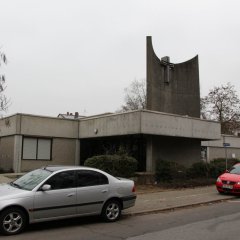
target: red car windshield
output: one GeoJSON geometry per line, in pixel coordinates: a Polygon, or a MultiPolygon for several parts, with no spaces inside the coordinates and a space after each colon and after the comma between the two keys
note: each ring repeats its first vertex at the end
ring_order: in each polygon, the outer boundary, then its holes
{"type": "Polygon", "coordinates": [[[238,164],[239,165],[234,165],[229,171],[229,173],[234,174],[239,174],[240,176],[240,165],[238,164]]]}

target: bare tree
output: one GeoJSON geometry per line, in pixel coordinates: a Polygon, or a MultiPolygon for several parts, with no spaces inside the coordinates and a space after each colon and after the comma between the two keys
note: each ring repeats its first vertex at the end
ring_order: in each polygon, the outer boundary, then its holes
{"type": "Polygon", "coordinates": [[[203,119],[207,119],[207,106],[206,102],[205,97],[204,98],[200,98],[200,118],[203,119]]]}
{"type": "Polygon", "coordinates": [[[123,104],[120,111],[124,112],[127,111],[133,110],[144,109],[146,108],[146,80],[144,79],[139,80],[135,79],[135,80],[131,82],[130,86],[124,89],[125,95],[125,99],[124,97],[125,102],[124,106],[123,104]]]}
{"type": "Polygon", "coordinates": [[[221,124],[221,132],[227,134],[231,134],[240,127],[240,100],[237,94],[234,86],[229,83],[220,87],[215,87],[209,91],[208,95],[201,99],[201,114],[202,118],[219,121],[221,124]]]}
{"type": "MultiPolygon", "coordinates": [[[[6,88],[5,83],[6,85],[6,79],[4,74],[0,72],[0,112],[6,111],[8,108],[9,104],[9,100],[4,93],[4,91],[6,88]]],[[[0,67],[2,67],[2,66],[7,64],[7,59],[5,53],[4,54],[1,50],[0,53],[0,67]]]]}

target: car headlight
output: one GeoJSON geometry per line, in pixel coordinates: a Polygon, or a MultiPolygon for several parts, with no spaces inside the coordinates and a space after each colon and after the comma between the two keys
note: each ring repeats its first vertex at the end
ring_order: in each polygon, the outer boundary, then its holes
{"type": "Polygon", "coordinates": [[[240,182],[238,182],[235,184],[240,185],[240,182]]]}
{"type": "Polygon", "coordinates": [[[217,178],[217,182],[220,183],[222,182],[220,178],[217,178]]]}

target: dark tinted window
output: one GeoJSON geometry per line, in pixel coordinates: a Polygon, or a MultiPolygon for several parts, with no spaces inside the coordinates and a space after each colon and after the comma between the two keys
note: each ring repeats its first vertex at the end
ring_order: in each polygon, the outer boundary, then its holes
{"type": "Polygon", "coordinates": [[[74,188],[75,186],[75,171],[65,171],[56,174],[44,183],[51,185],[51,189],[54,190],[59,189],[74,188]]]}
{"type": "Polygon", "coordinates": [[[89,170],[81,170],[77,171],[77,186],[80,187],[90,186],[99,185],[103,185],[108,184],[108,178],[104,175],[98,172],[89,170]]]}

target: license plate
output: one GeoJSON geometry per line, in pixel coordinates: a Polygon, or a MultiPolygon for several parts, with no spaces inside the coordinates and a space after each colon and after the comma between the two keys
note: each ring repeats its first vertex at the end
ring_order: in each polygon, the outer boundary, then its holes
{"type": "Polygon", "coordinates": [[[223,184],[223,187],[221,188],[229,189],[233,189],[233,185],[231,185],[223,184]]]}

